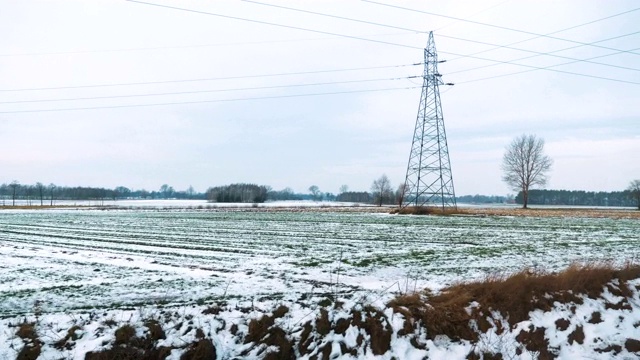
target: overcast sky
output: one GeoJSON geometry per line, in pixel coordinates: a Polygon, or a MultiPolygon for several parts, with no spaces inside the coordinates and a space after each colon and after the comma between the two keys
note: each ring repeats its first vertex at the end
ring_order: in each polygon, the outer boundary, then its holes
{"type": "Polygon", "coordinates": [[[373,180],[385,172],[395,187],[404,180],[420,95],[421,79],[407,79],[422,73],[421,62],[429,31],[433,30],[440,59],[448,61],[438,66],[444,81],[456,84],[440,88],[456,194],[513,194],[501,180],[500,165],[506,144],[521,134],[535,134],[546,141],[546,153],[555,160],[547,188],[600,191],[624,190],[632,179],[640,179],[640,4],[636,0],[518,1],[406,1],[374,0],[378,2],[423,11],[419,12],[358,0],[316,1],[260,0],[263,4],[233,0],[199,1],[147,0],[151,3],[192,10],[188,11],[132,2],[111,0],[71,1],[0,0],[0,182],[42,183],[156,189],[166,183],[181,191],[192,185],[196,190],[236,182],[249,182],[306,192],[309,185],[318,185],[322,191],[335,193],[343,183],[353,190],[369,190],[373,180]],[[268,6],[263,3],[377,23],[369,24],[268,6]]]}

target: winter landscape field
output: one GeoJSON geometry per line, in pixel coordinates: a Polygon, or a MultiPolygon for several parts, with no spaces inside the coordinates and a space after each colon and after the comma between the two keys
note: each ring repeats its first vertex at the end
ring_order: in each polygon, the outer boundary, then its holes
{"type": "MultiPolygon", "coordinates": [[[[291,328],[315,317],[322,301],[384,306],[394,296],[418,292],[425,288],[435,291],[452,284],[520,271],[525,268],[555,271],[577,262],[607,262],[620,265],[636,259],[640,253],[637,243],[640,223],[635,219],[564,217],[454,216],[404,216],[354,211],[322,211],[310,208],[289,210],[240,208],[199,210],[187,209],[3,211],[0,221],[0,339],[0,358],[14,358],[24,346],[15,329],[20,322],[44,322],[37,333],[50,338],[50,344],[43,340],[41,359],[83,358],[88,351],[114,346],[108,341],[116,329],[96,331],[95,324],[109,320],[119,324],[131,322],[144,324],[144,315],[167,316],[163,309],[172,309],[173,316],[201,319],[203,310],[219,304],[235,304],[217,311],[227,329],[235,322],[240,324],[285,304],[291,309],[284,322],[291,328]],[[80,338],[71,346],[57,348],[51,344],[63,340],[71,326],[79,326],[80,338]]],[[[212,332],[219,358],[262,358],[266,349],[249,349],[231,335],[212,332]]],[[[431,351],[432,358],[440,350],[445,357],[469,353],[471,345],[446,345],[406,353],[409,358],[422,358],[431,351]]],[[[173,335],[162,340],[173,345],[197,338],[174,318],[173,335]]],[[[388,358],[399,355],[397,345],[394,351],[370,356],[388,358]]],[[[176,349],[170,355],[177,359],[188,350],[176,349]]],[[[338,351],[345,358],[366,357],[367,353],[347,355],[338,351]]]]}

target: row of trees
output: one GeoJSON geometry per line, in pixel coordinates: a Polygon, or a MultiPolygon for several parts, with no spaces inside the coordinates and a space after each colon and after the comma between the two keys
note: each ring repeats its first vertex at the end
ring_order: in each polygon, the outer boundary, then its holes
{"type": "Polygon", "coordinates": [[[404,189],[402,184],[395,193],[393,190],[390,181],[385,173],[381,177],[373,181],[371,188],[371,192],[364,192],[350,191],[347,185],[340,186],[340,193],[336,196],[330,193],[323,194],[316,185],[309,186],[309,190],[312,200],[318,201],[323,199],[333,201],[363,203],[372,203],[381,206],[385,204],[389,205],[401,203],[404,189]]]}
{"type": "Polygon", "coordinates": [[[204,199],[204,194],[196,192],[191,185],[187,190],[181,191],[175,191],[170,185],[163,184],[158,191],[134,190],[121,186],[112,189],[100,187],[66,186],[58,186],[52,183],[47,185],[40,182],[33,184],[21,184],[16,181],[6,184],[0,185],[0,200],[3,206],[8,205],[15,206],[16,200],[24,201],[28,205],[54,205],[55,201],[60,200],[95,200],[99,201],[123,199],[166,199],[170,198],[181,199],[204,199]]]}

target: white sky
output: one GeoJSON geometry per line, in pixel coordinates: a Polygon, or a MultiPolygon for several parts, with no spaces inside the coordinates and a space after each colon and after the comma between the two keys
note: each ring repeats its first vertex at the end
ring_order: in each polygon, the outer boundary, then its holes
{"type": "MultiPolygon", "coordinates": [[[[0,0],[0,182],[42,183],[156,189],[165,182],[180,191],[191,185],[198,190],[234,182],[251,182],[304,192],[313,184],[330,193],[346,183],[351,190],[369,190],[373,180],[386,172],[395,188],[404,179],[420,93],[420,88],[315,96],[233,101],[218,100],[413,87],[421,85],[420,79],[405,79],[421,73],[421,66],[404,66],[421,62],[429,30],[433,30],[440,59],[449,60],[438,67],[445,81],[457,85],[440,88],[456,194],[511,194],[501,179],[500,165],[505,146],[516,136],[529,132],[546,139],[546,153],[555,160],[547,188],[602,191],[623,190],[632,179],[640,178],[640,10],[551,35],[573,42],[539,37],[512,47],[543,53],[574,47],[553,54],[567,58],[540,56],[518,62],[536,68],[611,54],[591,61],[610,65],[576,62],[551,69],[636,83],[628,83],[542,70],[496,77],[532,68],[483,60],[512,61],[535,53],[502,48],[463,58],[453,54],[473,54],[493,47],[453,38],[503,45],[535,37],[528,34],[384,6],[358,0],[322,1],[255,0],[273,4],[396,26],[417,32],[331,18],[236,0],[208,1],[148,0],[164,5],[382,41],[404,46],[377,43],[124,1],[22,1],[0,0]],[[387,66],[403,66],[365,70],[246,78],[257,75],[387,66]],[[81,86],[233,77],[237,79],[73,88],[81,86]],[[135,107],[120,106],[212,100],[204,103],[135,107]],[[308,86],[301,84],[386,79],[402,79],[308,86]],[[112,97],[105,99],[36,102],[32,101],[70,98],[112,97]],[[209,91],[200,93],[130,97],[139,94],[209,91]],[[68,111],[39,111],[47,109],[111,107],[68,111]],[[578,45],[633,34],[596,44],[604,48],[578,45]],[[10,91],[50,87],[59,89],[10,91]]],[[[376,1],[539,34],[547,34],[640,7],[635,0],[543,1],[376,1]]]]}

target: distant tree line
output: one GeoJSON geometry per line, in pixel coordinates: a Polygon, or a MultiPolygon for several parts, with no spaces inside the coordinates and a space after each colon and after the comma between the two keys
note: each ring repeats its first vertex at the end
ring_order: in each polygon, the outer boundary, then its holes
{"type": "MultiPolygon", "coordinates": [[[[586,206],[616,206],[633,207],[638,205],[634,199],[631,191],[597,192],[580,191],[558,190],[529,190],[529,204],[536,205],[563,205],[586,206]]],[[[515,198],[516,203],[523,204],[523,193],[519,192],[515,198]]]]}
{"type": "Polygon", "coordinates": [[[371,194],[367,192],[362,192],[348,191],[340,194],[336,197],[336,201],[342,202],[365,203],[372,203],[372,198],[371,194]]]}
{"type": "Polygon", "coordinates": [[[52,183],[47,185],[39,182],[35,184],[22,184],[16,181],[0,185],[0,206],[15,205],[15,201],[22,201],[29,205],[54,205],[57,200],[93,200],[97,201],[125,199],[205,199],[205,193],[198,193],[191,187],[183,191],[175,191],[172,187],[165,184],[157,191],[148,191],[143,189],[137,190],[132,190],[123,186],[119,186],[113,189],[101,187],[69,186],[59,186],[52,183]]]}
{"type": "Polygon", "coordinates": [[[272,190],[268,191],[267,196],[268,200],[278,201],[295,200],[303,200],[303,196],[300,194],[296,194],[289,186],[284,189],[280,190],[272,190]]]}
{"type": "MultiPolygon", "coordinates": [[[[383,205],[401,204],[404,187],[402,183],[394,193],[388,179],[384,175],[372,183],[372,192],[360,191],[348,191],[348,186],[342,185],[338,196],[328,192],[324,193],[315,185],[310,187],[307,194],[297,193],[289,187],[281,190],[274,190],[268,186],[244,183],[212,187],[204,193],[197,192],[191,187],[182,191],[177,191],[171,186],[164,184],[156,191],[148,191],[144,189],[133,190],[122,185],[112,189],[100,187],[46,185],[40,182],[33,184],[21,184],[16,181],[0,184],[0,206],[15,205],[16,200],[31,206],[42,205],[53,205],[58,201],[88,200],[97,201],[125,199],[205,199],[212,202],[228,202],[261,203],[267,201],[298,200],[331,201],[383,205]]],[[[640,180],[634,180],[626,191],[603,192],[574,191],[564,190],[528,190],[528,204],[537,205],[610,206],[640,207],[640,180]]],[[[523,194],[521,190],[515,198],[502,196],[468,195],[456,197],[457,202],[482,204],[515,202],[523,205],[523,194]]]]}
{"type": "Polygon", "coordinates": [[[271,191],[271,187],[260,185],[239,183],[241,184],[231,184],[229,185],[212,187],[207,190],[206,195],[207,200],[211,202],[226,203],[262,203],[266,201],[268,197],[268,193],[271,191]]]}
{"type": "Polygon", "coordinates": [[[460,196],[456,197],[456,201],[460,203],[482,204],[486,204],[507,203],[514,200],[512,195],[511,198],[504,196],[491,196],[481,195],[475,194],[477,195],[470,195],[460,196]]]}

